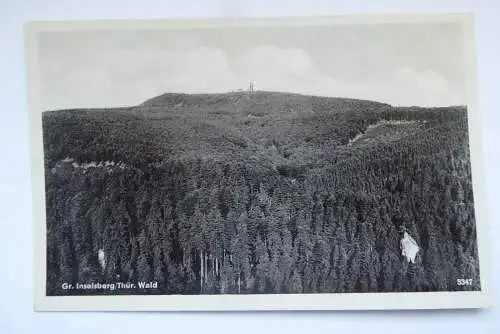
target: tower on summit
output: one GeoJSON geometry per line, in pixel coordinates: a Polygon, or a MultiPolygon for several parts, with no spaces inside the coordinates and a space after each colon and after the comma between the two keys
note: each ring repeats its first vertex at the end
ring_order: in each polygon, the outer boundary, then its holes
{"type": "Polygon", "coordinates": [[[249,92],[254,92],[255,90],[255,83],[254,81],[250,81],[249,88],[249,92]]]}

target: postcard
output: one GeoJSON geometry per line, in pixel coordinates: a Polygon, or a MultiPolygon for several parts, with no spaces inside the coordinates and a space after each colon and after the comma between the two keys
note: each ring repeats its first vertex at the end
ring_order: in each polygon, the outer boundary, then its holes
{"type": "Polygon", "coordinates": [[[318,310],[476,308],[489,307],[489,256],[480,134],[480,114],[477,103],[473,15],[466,14],[392,15],[213,19],[108,20],[64,22],[28,22],[25,27],[34,210],[34,264],[35,310],[44,311],[118,310],[122,311],[179,310],[318,310]]]}

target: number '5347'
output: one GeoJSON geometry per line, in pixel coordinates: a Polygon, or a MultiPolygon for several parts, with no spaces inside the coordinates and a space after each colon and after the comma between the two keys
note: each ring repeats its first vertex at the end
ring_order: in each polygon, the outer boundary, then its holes
{"type": "Polygon", "coordinates": [[[461,286],[468,285],[472,285],[473,279],[467,279],[459,278],[459,280],[458,278],[456,282],[457,284],[457,285],[461,286]]]}

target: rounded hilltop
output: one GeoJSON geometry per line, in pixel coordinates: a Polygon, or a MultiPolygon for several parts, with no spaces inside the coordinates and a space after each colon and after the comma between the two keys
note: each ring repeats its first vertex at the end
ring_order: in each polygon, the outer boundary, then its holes
{"type": "Polygon", "coordinates": [[[301,109],[321,110],[334,109],[343,109],[358,106],[371,108],[382,107],[390,107],[389,104],[379,102],[349,98],[320,96],[274,91],[233,91],[235,92],[217,93],[167,93],[154,97],[143,102],[140,107],[214,107],[223,108],[227,106],[240,107],[240,109],[250,109],[254,106],[267,107],[272,109],[276,106],[287,105],[296,107],[301,106],[301,109]]]}

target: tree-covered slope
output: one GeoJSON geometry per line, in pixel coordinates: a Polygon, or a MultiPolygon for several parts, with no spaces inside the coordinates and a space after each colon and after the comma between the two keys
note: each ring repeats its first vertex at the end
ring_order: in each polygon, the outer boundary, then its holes
{"type": "Polygon", "coordinates": [[[45,112],[43,118],[47,197],[47,241],[48,295],[76,294],[80,291],[60,289],[62,282],[158,281],[158,289],[143,291],[120,290],[103,293],[153,293],[176,294],[219,293],[284,293],[473,290],[480,289],[468,141],[466,108],[398,108],[376,102],[269,92],[202,95],[167,94],[151,99],[136,107],[104,110],[66,110],[45,112]],[[409,263],[402,255],[400,244],[403,230],[407,231],[420,247],[415,263],[409,263]],[[459,286],[455,283],[462,278],[472,278],[472,285],[459,286]],[[99,249],[105,253],[105,267],[98,260],[99,249]]]}

